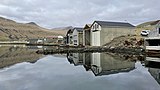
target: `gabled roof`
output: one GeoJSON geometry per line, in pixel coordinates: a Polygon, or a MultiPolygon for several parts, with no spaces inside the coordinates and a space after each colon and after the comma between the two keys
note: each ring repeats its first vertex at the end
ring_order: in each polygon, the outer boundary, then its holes
{"type": "Polygon", "coordinates": [[[84,27],[84,29],[86,29],[91,28],[91,24],[86,24],[84,27]]]}
{"type": "Polygon", "coordinates": [[[73,29],[69,29],[67,32],[67,35],[69,33],[73,33],[73,29]]]}
{"type": "Polygon", "coordinates": [[[98,73],[96,73],[91,69],[95,76],[99,76],[106,75],[114,74],[122,72],[128,72],[135,69],[135,67],[131,67],[131,68],[118,69],[108,70],[103,70],[102,68],[102,71],[98,73]]]}
{"type": "Polygon", "coordinates": [[[117,22],[103,21],[94,21],[96,22],[102,26],[102,27],[113,26],[126,27],[136,27],[132,25],[132,24],[124,22],[117,22]]]}
{"type": "Polygon", "coordinates": [[[75,29],[79,32],[83,32],[83,28],[76,27],[72,30],[76,30],[75,29]]]}

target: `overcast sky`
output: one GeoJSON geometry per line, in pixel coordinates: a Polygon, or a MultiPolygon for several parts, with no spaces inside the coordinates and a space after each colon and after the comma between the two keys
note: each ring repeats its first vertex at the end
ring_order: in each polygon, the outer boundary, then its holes
{"type": "Polygon", "coordinates": [[[131,23],[132,24],[136,25],[143,22],[147,21],[160,19],[160,0],[0,0],[0,16],[15,20],[18,22],[28,22],[32,21],[37,23],[38,24],[43,27],[50,28],[60,27],[71,26],[83,26],[87,23],[91,23],[95,20],[112,21],[126,21],[131,23]]]}

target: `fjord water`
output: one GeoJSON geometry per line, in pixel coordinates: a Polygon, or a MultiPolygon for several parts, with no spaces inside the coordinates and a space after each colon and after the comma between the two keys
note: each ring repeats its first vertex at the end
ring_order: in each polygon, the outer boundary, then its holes
{"type": "Polygon", "coordinates": [[[160,70],[158,66],[160,64],[157,62],[153,64],[145,61],[146,57],[139,55],[138,56],[134,55],[123,55],[108,53],[72,53],[60,55],[44,55],[36,54],[35,51],[40,48],[30,47],[23,47],[17,46],[19,47],[0,47],[0,90],[160,90],[160,70]],[[158,64],[156,68],[156,64],[158,64]]]}

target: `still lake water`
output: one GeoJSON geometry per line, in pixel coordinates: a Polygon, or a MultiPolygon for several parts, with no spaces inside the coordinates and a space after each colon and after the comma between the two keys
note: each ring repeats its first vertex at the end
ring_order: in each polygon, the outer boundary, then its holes
{"type": "Polygon", "coordinates": [[[149,59],[143,56],[127,55],[122,55],[107,53],[73,53],[61,55],[44,55],[36,54],[35,51],[39,48],[35,47],[7,47],[1,46],[0,49],[0,90],[160,90],[160,71],[159,67],[160,63],[154,63],[146,62],[145,59],[149,59]]]}

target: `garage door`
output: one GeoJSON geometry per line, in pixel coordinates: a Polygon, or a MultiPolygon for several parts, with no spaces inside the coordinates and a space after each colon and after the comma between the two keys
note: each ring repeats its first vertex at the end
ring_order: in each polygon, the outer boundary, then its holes
{"type": "Polygon", "coordinates": [[[92,32],[92,36],[91,34],[92,38],[91,36],[92,40],[91,38],[92,42],[92,46],[100,46],[100,31],[95,31],[97,32],[92,32]]]}

